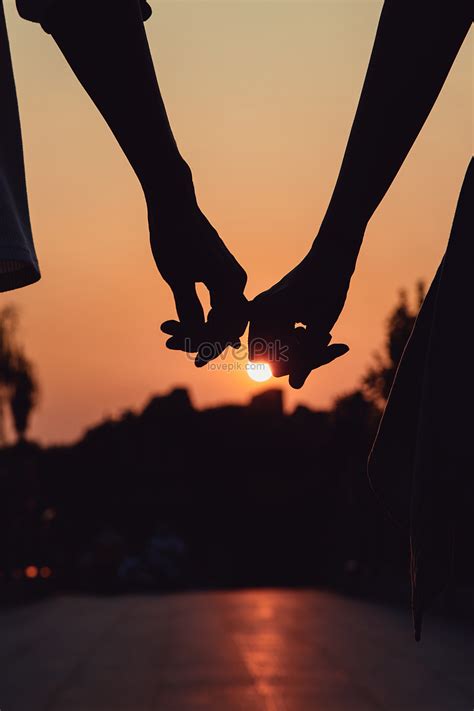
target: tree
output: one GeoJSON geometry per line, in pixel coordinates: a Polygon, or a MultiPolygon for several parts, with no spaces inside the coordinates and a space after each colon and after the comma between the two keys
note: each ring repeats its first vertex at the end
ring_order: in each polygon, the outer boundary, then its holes
{"type": "Polygon", "coordinates": [[[387,326],[386,339],[383,354],[375,353],[375,364],[370,367],[363,379],[363,388],[366,395],[370,400],[380,407],[384,406],[388,398],[391,387],[395,377],[396,371],[405,347],[412,330],[425,295],[425,287],[423,282],[419,281],[416,286],[416,300],[414,308],[410,306],[406,290],[400,290],[397,304],[387,320],[387,326]]]}
{"type": "Polygon", "coordinates": [[[27,429],[30,416],[37,403],[39,390],[38,384],[34,374],[33,366],[24,353],[23,348],[17,343],[16,338],[19,318],[16,308],[12,306],[7,306],[0,310],[0,443],[5,442],[5,412],[10,409],[13,423],[18,439],[24,439],[27,429]]]}

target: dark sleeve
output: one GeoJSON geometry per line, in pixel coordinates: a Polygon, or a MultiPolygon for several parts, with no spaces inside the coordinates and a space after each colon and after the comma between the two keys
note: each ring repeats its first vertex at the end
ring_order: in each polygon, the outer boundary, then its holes
{"type": "MultiPolygon", "coordinates": [[[[48,14],[56,3],[65,1],[67,0],[16,0],[17,8],[19,13],[22,18],[35,22],[41,23],[44,29],[48,32],[47,23],[48,14]]],[[[138,0],[140,4],[144,21],[148,19],[152,13],[149,3],[144,0],[138,0]]]]}

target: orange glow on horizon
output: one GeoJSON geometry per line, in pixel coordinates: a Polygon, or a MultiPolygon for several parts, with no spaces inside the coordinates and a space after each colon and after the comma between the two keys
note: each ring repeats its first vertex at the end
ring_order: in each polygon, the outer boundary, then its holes
{"type": "MultiPolygon", "coordinates": [[[[159,324],[176,316],[172,295],[155,268],[149,247],[145,204],[136,179],[105,123],[73,75],[51,37],[19,17],[13,1],[5,4],[20,106],[32,223],[43,279],[36,285],[1,295],[1,303],[20,307],[20,339],[37,372],[42,396],[27,436],[46,444],[74,441],[89,427],[128,408],[139,409],[155,394],[164,394],[178,385],[189,389],[195,407],[202,408],[228,403],[245,404],[271,376],[259,380],[240,368],[240,377],[228,377],[229,371],[195,367],[184,355],[166,349],[159,324]]],[[[191,166],[200,206],[249,275],[247,296],[250,300],[293,268],[308,250],[328,204],[350,130],[383,2],[375,2],[199,2],[185,0],[157,4],[146,28],[168,114],[181,152],[191,166]]],[[[299,404],[318,409],[331,406],[334,398],[357,387],[375,352],[383,345],[385,321],[401,287],[411,290],[420,277],[430,283],[445,249],[462,180],[472,151],[472,36],[466,40],[434,108],[401,171],[370,224],[342,317],[332,332],[334,342],[348,342],[351,352],[309,378],[302,391],[290,390],[286,378],[277,379],[289,410],[299,404]]]]}

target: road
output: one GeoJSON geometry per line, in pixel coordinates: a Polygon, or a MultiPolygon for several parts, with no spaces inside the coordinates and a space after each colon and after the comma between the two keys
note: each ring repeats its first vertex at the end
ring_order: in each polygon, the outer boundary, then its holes
{"type": "Polygon", "coordinates": [[[0,711],[471,711],[474,707],[474,637],[472,628],[428,618],[421,645],[413,641],[409,613],[324,592],[272,590],[182,594],[161,596],[87,597],[60,597],[0,614],[0,711]]]}

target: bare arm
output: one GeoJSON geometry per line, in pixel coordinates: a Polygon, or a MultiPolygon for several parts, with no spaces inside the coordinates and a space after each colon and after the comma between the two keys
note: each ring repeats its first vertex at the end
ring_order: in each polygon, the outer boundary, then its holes
{"type": "MultiPolygon", "coordinates": [[[[144,28],[138,0],[81,0],[77,2],[55,2],[47,18],[47,27],[77,77],[106,121],[126,155],[140,182],[147,202],[152,250],[158,269],[173,291],[179,321],[166,321],[162,328],[170,337],[166,344],[171,349],[198,351],[201,343],[206,341],[216,345],[213,353],[217,355],[229,344],[236,344],[247,323],[246,302],[243,293],[247,276],[197,205],[190,169],[180,154],[173,135],[160,91],[144,28]],[[204,282],[210,291],[212,310],[206,323],[195,288],[197,282],[204,282]]],[[[200,357],[195,362],[200,366],[211,358],[200,357]]]]}
{"type": "MultiPolygon", "coordinates": [[[[360,228],[364,228],[389,188],[432,109],[471,24],[472,10],[469,3],[464,1],[428,0],[386,0],[381,14],[373,49],[360,99],[335,189],[321,229],[321,235],[330,232],[348,219],[360,228]]],[[[344,229],[339,236],[340,241],[347,240],[349,248],[357,248],[359,239],[350,245],[352,235],[344,229]]]]}
{"type": "Polygon", "coordinates": [[[270,360],[275,375],[290,375],[290,385],[300,388],[311,370],[345,353],[348,348],[340,344],[329,345],[331,330],[343,307],[367,224],[389,188],[429,114],[471,24],[472,11],[469,3],[462,0],[385,0],[361,96],[336,185],[325,217],[310,252],[300,264],[269,290],[259,295],[253,302],[250,335],[250,353],[253,360],[270,360]],[[277,353],[286,346],[286,358],[272,359],[272,352],[277,353]],[[305,323],[307,329],[295,328],[297,322],[305,323]]]}

